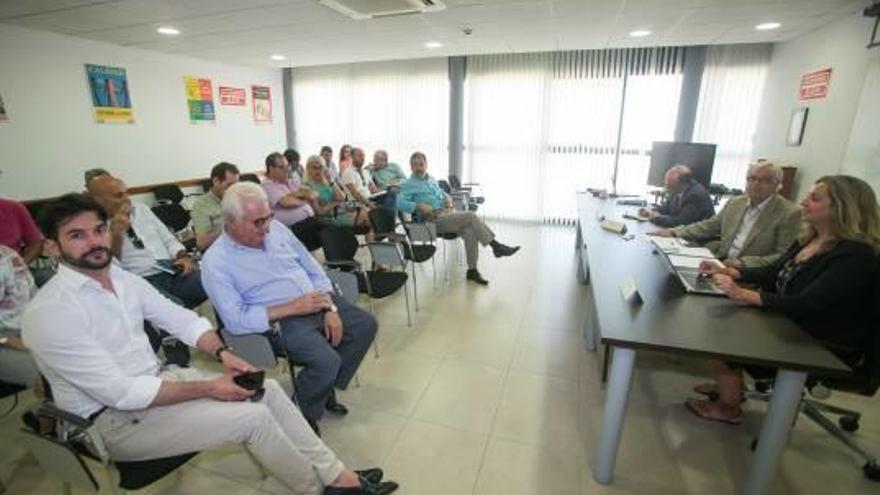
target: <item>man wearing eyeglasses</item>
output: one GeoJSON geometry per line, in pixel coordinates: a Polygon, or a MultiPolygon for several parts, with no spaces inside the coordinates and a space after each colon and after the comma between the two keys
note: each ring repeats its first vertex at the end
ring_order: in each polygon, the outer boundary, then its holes
{"type": "Polygon", "coordinates": [[[371,314],[335,294],[329,278],[301,242],[280,222],[274,219],[265,191],[254,183],[238,183],[227,189],[221,202],[225,224],[223,233],[206,253],[202,261],[204,284],[214,306],[229,332],[235,334],[265,334],[278,351],[286,351],[294,384],[295,398],[303,414],[315,430],[325,410],[341,416],[347,413],[347,408],[335,400],[334,388],[346,389],[376,335],[378,324],[371,314]],[[270,325],[278,323],[279,333],[270,331],[270,325]],[[294,365],[304,368],[294,375],[294,365]]]}
{"type": "Polygon", "coordinates": [[[798,206],[778,194],[782,181],[782,169],[770,161],[761,161],[750,166],[747,173],[745,194],[730,199],[719,213],[711,218],[693,224],[657,231],[654,235],[683,238],[688,240],[709,241],[707,247],[727,265],[738,269],[759,267],[770,264],[788,248],[797,236],[801,225],[798,206]]]}

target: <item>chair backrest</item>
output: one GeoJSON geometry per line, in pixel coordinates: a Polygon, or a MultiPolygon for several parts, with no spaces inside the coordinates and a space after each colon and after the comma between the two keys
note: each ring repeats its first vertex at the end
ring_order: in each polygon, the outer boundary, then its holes
{"type": "Polygon", "coordinates": [[[349,227],[334,226],[330,226],[321,230],[319,234],[325,258],[328,261],[353,261],[359,245],[353,230],[349,227]]]}
{"type": "Polygon", "coordinates": [[[460,189],[461,187],[461,182],[458,177],[454,174],[451,174],[448,176],[449,184],[453,189],[460,189]]]}
{"type": "Polygon", "coordinates": [[[256,174],[250,173],[240,174],[240,181],[245,181],[252,182],[257,184],[261,184],[261,182],[259,178],[256,174]]]}
{"type": "Polygon", "coordinates": [[[260,334],[252,334],[236,335],[231,333],[225,329],[221,329],[220,332],[223,339],[227,344],[234,348],[234,353],[256,367],[265,369],[277,366],[277,359],[274,351],[267,337],[260,334]]]}
{"type": "Polygon", "coordinates": [[[395,216],[393,212],[384,208],[375,208],[370,210],[368,215],[373,231],[378,239],[383,239],[385,234],[394,233],[396,225],[395,216]]]}
{"type": "Polygon", "coordinates": [[[880,265],[875,272],[875,280],[873,289],[872,306],[872,312],[875,328],[869,332],[868,340],[865,345],[865,358],[862,365],[856,370],[856,374],[863,379],[864,386],[860,393],[873,396],[880,387],[880,265]]]}
{"type": "Polygon", "coordinates": [[[405,263],[403,255],[400,250],[399,244],[390,242],[375,242],[367,245],[373,261],[376,265],[405,268],[405,263]]]}
{"type": "Polygon", "coordinates": [[[352,273],[339,270],[327,270],[326,274],[333,284],[337,294],[351,304],[355,304],[358,298],[359,290],[357,276],[352,273]]]}
{"type": "Polygon", "coordinates": [[[451,194],[452,190],[449,183],[447,181],[440,179],[439,181],[438,179],[438,184],[441,189],[448,194],[451,194]]]}
{"type": "Polygon", "coordinates": [[[177,232],[186,228],[190,221],[190,214],[182,205],[175,203],[156,204],[151,209],[156,216],[173,232],[177,232]]]}
{"type": "Polygon", "coordinates": [[[167,202],[175,204],[179,204],[183,200],[184,196],[183,192],[179,186],[175,184],[168,184],[155,187],[153,191],[154,195],[159,202],[167,202]]]}
{"type": "Polygon", "coordinates": [[[436,225],[432,222],[412,222],[410,223],[405,223],[404,227],[408,234],[410,241],[414,243],[428,243],[433,244],[437,237],[436,225]]]}
{"type": "Polygon", "coordinates": [[[202,190],[206,193],[210,191],[210,190],[213,185],[213,183],[211,179],[206,179],[200,182],[202,190]]]}

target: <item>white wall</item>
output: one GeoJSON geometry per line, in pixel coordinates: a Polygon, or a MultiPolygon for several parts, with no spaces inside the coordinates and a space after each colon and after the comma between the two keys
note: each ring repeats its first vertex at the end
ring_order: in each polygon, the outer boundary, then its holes
{"type": "Polygon", "coordinates": [[[281,71],[240,67],[51,34],[0,24],[0,92],[10,118],[9,122],[0,124],[0,196],[20,200],[53,196],[82,188],[83,171],[95,167],[104,167],[125,180],[130,186],[207,176],[212,165],[221,160],[229,161],[248,171],[262,169],[265,154],[285,148],[285,138],[281,71]],[[124,67],[127,73],[135,120],[134,125],[94,123],[84,63],[124,67]],[[193,125],[189,121],[183,77],[188,75],[211,78],[215,99],[216,123],[193,125]],[[257,125],[252,120],[250,85],[268,85],[272,90],[273,123],[257,125]],[[219,106],[216,88],[221,84],[248,89],[247,107],[219,106]]]}
{"type": "Polygon", "coordinates": [[[870,66],[862,91],[844,162],[843,172],[865,178],[874,188],[876,192],[880,193],[880,130],[878,126],[880,122],[880,56],[870,66]]]}
{"type": "MultiPolygon", "coordinates": [[[[755,156],[780,159],[799,167],[796,182],[799,197],[814,180],[823,175],[845,172],[844,162],[869,65],[875,60],[880,60],[880,49],[865,49],[874,22],[857,14],[791,41],[778,44],[774,48],[755,139],[755,156]],[[798,98],[798,90],[803,73],[825,67],[833,68],[829,96],[823,99],[801,102],[798,98]],[[792,109],[806,105],[810,110],[802,145],[798,147],[787,146],[786,139],[792,109]]],[[[880,114],[873,116],[875,134],[880,114]]]]}

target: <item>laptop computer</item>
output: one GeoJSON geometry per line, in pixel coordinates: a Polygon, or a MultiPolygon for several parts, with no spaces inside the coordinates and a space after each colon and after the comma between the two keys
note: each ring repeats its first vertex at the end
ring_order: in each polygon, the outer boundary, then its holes
{"type": "Polygon", "coordinates": [[[712,282],[711,278],[700,273],[698,269],[692,268],[676,267],[669,255],[662,249],[655,245],[657,251],[669,269],[685,290],[688,294],[695,294],[719,296],[725,296],[724,292],[720,289],[712,282]]]}

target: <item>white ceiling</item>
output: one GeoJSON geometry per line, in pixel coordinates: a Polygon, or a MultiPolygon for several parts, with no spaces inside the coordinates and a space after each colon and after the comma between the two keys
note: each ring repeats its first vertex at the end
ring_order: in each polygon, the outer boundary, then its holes
{"type": "Polygon", "coordinates": [[[316,0],[0,0],[0,22],[122,45],[254,67],[303,66],[373,60],[476,54],[638,46],[713,44],[781,41],[793,38],[863,9],[871,0],[446,0],[447,10],[428,14],[356,21],[318,4],[316,0]],[[753,29],[756,24],[770,21],[781,22],[782,28],[762,33],[753,29]],[[156,27],[167,25],[180,29],[181,35],[171,38],[157,34],[156,27]],[[634,29],[649,29],[654,33],[647,38],[633,39],[627,34],[634,29]],[[434,40],[444,43],[443,48],[428,50],[423,43],[434,40]],[[269,60],[270,54],[283,54],[288,60],[280,62],[269,60]],[[464,26],[473,30],[469,37],[462,33],[464,26]]]}

